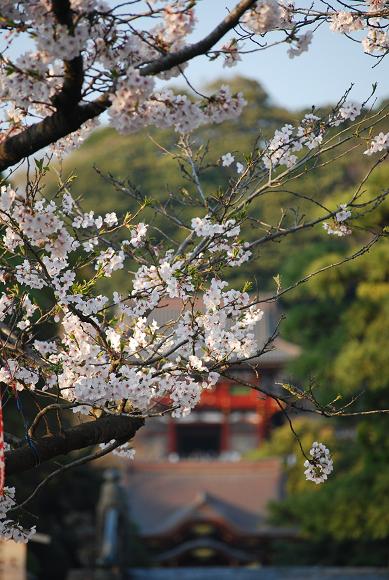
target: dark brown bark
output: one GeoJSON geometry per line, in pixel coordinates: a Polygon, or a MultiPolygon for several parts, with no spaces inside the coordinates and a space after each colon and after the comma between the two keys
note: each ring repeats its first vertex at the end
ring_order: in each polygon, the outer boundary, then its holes
{"type": "Polygon", "coordinates": [[[144,419],[135,417],[117,416],[110,415],[69,428],[58,434],[33,439],[31,446],[27,445],[15,450],[6,453],[6,471],[7,477],[20,473],[35,467],[46,461],[57,458],[68,453],[101,443],[107,443],[114,439],[120,443],[124,443],[132,438],[136,432],[144,423],[144,419]]]}
{"type": "MultiPolygon", "coordinates": [[[[59,94],[54,96],[52,100],[53,105],[59,110],[66,111],[70,111],[80,102],[82,94],[82,88],[84,79],[83,62],[82,55],[78,56],[69,61],[64,61],[64,81],[63,86],[59,94]]],[[[73,36],[74,30],[73,16],[69,0],[52,0],[52,10],[58,22],[62,25],[67,26],[70,32],[73,36]]]]}
{"type": "Polygon", "coordinates": [[[101,98],[94,102],[80,107],[80,105],[71,109],[61,110],[46,118],[40,122],[30,126],[22,132],[14,136],[7,139],[0,144],[0,172],[15,164],[32,154],[77,130],[88,120],[97,117],[110,106],[108,98],[101,98]]]}

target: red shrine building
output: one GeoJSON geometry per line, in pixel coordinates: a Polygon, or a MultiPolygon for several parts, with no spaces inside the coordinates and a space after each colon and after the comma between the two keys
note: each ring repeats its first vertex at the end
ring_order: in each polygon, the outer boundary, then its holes
{"type": "MultiPolygon", "coordinates": [[[[280,425],[283,420],[282,410],[273,399],[237,381],[221,379],[213,390],[203,392],[201,400],[195,410],[187,417],[180,419],[174,419],[168,416],[156,417],[146,423],[137,436],[137,458],[144,460],[159,460],[168,459],[172,461],[183,459],[237,459],[249,450],[257,447],[266,438],[273,426],[280,425]]],[[[277,383],[283,381],[286,364],[298,356],[300,348],[278,337],[274,341],[272,350],[266,352],[256,361],[251,361],[251,366],[240,366],[233,370],[233,375],[244,383],[257,385],[266,391],[276,393],[278,388],[277,383]]],[[[279,317],[276,303],[263,303],[264,317],[256,326],[255,331],[259,349],[263,347],[274,331],[279,317]]],[[[176,319],[180,310],[180,301],[171,300],[165,307],[153,313],[153,317],[160,324],[176,319]]]]}

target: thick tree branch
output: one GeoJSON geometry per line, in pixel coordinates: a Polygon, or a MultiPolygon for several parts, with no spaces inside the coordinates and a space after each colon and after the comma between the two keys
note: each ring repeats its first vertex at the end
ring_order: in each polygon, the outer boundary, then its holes
{"type": "Polygon", "coordinates": [[[30,126],[22,132],[7,139],[0,144],[0,172],[15,164],[21,161],[26,157],[51,144],[77,130],[88,120],[97,117],[109,107],[110,103],[108,96],[103,96],[91,103],[76,106],[73,110],[58,111],[40,122],[30,126]]]}
{"type": "Polygon", "coordinates": [[[255,4],[257,0],[241,0],[218,25],[214,30],[201,40],[196,43],[186,46],[180,50],[169,54],[142,67],[140,71],[143,76],[154,75],[167,70],[184,63],[195,57],[206,53],[228,32],[236,26],[244,13],[255,4]]]}
{"type": "Polygon", "coordinates": [[[61,433],[34,439],[31,446],[27,445],[23,447],[6,453],[6,475],[11,476],[23,472],[36,466],[41,463],[89,446],[109,442],[113,439],[120,443],[124,443],[131,439],[139,428],[144,424],[144,419],[136,417],[120,416],[105,416],[65,430],[61,433]]]}

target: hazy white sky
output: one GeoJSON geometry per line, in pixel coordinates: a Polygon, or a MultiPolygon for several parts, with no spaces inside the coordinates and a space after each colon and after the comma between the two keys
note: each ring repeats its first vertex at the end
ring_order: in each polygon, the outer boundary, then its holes
{"type": "MultiPolygon", "coordinates": [[[[351,97],[354,101],[362,101],[368,96],[372,83],[378,82],[377,94],[380,98],[389,97],[389,56],[373,69],[377,60],[364,54],[360,45],[338,34],[330,32],[326,25],[317,31],[309,51],[301,56],[292,60],[287,55],[287,46],[283,45],[260,52],[245,56],[236,68],[223,69],[221,58],[210,64],[202,57],[192,62],[189,69],[191,78],[199,86],[221,75],[229,76],[238,73],[260,81],[276,103],[292,108],[297,108],[337,101],[351,83],[355,84],[351,97]]],[[[235,5],[236,0],[200,0],[197,11],[199,21],[196,39],[210,31],[215,24],[226,14],[226,8],[235,5]]]]}

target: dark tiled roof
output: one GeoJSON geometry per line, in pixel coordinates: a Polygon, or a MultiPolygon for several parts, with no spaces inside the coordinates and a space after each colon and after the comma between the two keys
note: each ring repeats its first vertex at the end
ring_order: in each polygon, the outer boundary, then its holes
{"type": "Polygon", "coordinates": [[[173,531],[186,522],[204,521],[227,522],[232,529],[241,534],[251,530],[256,530],[260,524],[262,520],[260,516],[234,504],[221,499],[208,493],[199,493],[191,503],[174,511],[154,529],[154,534],[168,533],[173,531]]]}
{"type": "Polygon", "coordinates": [[[137,525],[142,535],[149,536],[168,533],[187,521],[209,520],[224,523],[240,534],[261,534],[272,535],[272,529],[265,525],[266,509],[269,501],[281,498],[281,463],[276,457],[256,462],[241,461],[237,462],[207,462],[193,461],[150,463],[136,462],[128,474],[128,489],[131,518],[137,525]]]}
{"type": "Polygon", "coordinates": [[[240,549],[234,548],[222,542],[209,538],[197,538],[180,544],[158,555],[156,559],[159,562],[168,561],[181,555],[199,548],[210,548],[219,553],[226,554],[229,558],[233,558],[237,561],[247,563],[255,560],[255,556],[240,549]]]}

